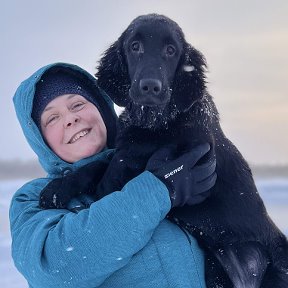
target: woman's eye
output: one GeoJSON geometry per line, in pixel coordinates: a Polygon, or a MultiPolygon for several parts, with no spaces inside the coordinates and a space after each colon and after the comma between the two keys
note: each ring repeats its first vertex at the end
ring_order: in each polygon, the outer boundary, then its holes
{"type": "Polygon", "coordinates": [[[169,56],[173,56],[176,52],[176,48],[172,45],[168,45],[166,48],[166,54],[169,56]]]}
{"type": "Polygon", "coordinates": [[[82,109],[85,103],[81,102],[76,102],[78,103],[74,103],[71,108],[72,111],[77,110],[77,111],[82,109]]]}
{"type": "Polygon", "coordinates": [[[57,115],[53,115],[49,117],[48,118],[46,122],[46,126],[47,125],[51,124],[57,120],[59,116],[57,115]]]}

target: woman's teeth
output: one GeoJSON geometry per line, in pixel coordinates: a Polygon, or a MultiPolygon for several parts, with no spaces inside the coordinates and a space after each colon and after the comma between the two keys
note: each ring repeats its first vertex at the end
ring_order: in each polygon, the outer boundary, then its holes
{"type": "Polygon", "coordinates": [[[78,133],[74,136],[73,137],[69,142],[71,144],[75,142],[82,137],[88,134],[89,132],[89,130],[84,130],[78,133]]]}

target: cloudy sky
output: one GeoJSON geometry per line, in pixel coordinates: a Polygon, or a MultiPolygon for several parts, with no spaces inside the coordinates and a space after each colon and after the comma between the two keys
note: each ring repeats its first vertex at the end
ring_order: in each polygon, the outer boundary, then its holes
{"type": "Polygon", "coordinates": [[[0,49],[1,64],[0,77],[0,119],[2,134],[0,138],[0,160],[16,159],[23,160],[36,159],[23,136],[16,118],[12,102],[13,95],[19,84],[37,69],[51,62],[68,62],[76,64],[94,74],[96,64],[102,52],[115,40],[134,18],[141,14],[154,13],[164,14],[177,22],[182,28],[188,41],[205,55],[209,66],[208,77],[208,87],[220,112],[223,130],[251,164],[288,164],[288,11],[288,0],[282,0],[209,0],[178,0],[147,0],[143,1],[117,0],[112,1],[86,0],[51,0],[47,1],[31,0],[10,0],[1,2],[0,23],[1,40],[0,49]]]}

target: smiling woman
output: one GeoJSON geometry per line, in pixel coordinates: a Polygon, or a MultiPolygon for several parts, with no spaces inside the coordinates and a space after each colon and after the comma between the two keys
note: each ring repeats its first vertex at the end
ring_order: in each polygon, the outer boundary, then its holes
{"type": "MultiPolygon", "coordinates": [[[[113,166],[114,142],[116,131],[116,116],[111,99],[98,86],[96,79],[78,66],[62,63],[55,63],[39,69],[19,86],[14,97],[15,110],[25,135],[47,173],[47,177],[35,179],[22,186],[13,196],[10,207],[10,222],[12,242],[12,257],[17,268],[31,286],[44,288],[57,287],[154,287],[184,287],[199,288],[205,286],[202,251],[193,237],[187,234],[175,224],[167,220],[166,216],[171,208],[189,201],[210,189],[212,185],[210,174],[214,174],[216,162],[194,165],[210,146],[208,144],[183,155],[189,164],[180,171],[189,171],[189,182],[193,188],[193,193],[185,194],[188,190],[181,186],[182,178],[173,179],[175,173],[168,178],[179,188],[176,193],[169,191],[169,183],[157,177],[157,167],[151,172],[145,171],[130,181],[121,190],[110,190],[110,194],[105,197],[98,197],[106,191],[100,184],[109,165],[113,166]]],[[[180,166],[178,158],[169,160],[164,156],[165,161],[160,166],[171,172],[180,166]]],[[[114,175],[104,184],[109,186],[120,172],[115,168],[114,175]]],[[[128,166],[120,157],[119,161],[122,165],[128,166]]]]}
{"type": "Polygon", "coordinates": [[[40,81],[37,82],[35,95],[33,100],[32,117],[50,148],[62,159],[70,163],[73,163],[81,159],[86,158],[100,151],[105,147],[107,140],[107,130],[104,122],[108,115],[101,115],[99,104],[95,101],[94,90],[79,75],[76,77],[67,70],[51,68],[42,76],[40,81]]]}

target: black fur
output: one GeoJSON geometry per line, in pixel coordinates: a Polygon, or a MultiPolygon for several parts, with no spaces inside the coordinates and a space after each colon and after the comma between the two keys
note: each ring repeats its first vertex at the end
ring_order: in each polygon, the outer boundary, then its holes
{"type": "Polygon", "coordinates": [[[205,75],[206,63],[202,54],[186,42],[182,30],[175,22],[164,16],[152,14],[136,18],[113,45],[106,51],[100,62],[96,76],[100,87],[104,89],[116,104],[126,107],[124,112],[120,117],[116,156],[112,159],[111,172],[107,171],[102,189],[109,182],[106,194],[121,188],[129,180],[144,170],[147,160],[156,149],[168,143],[178,144],[179,151],[195,146],[199,143],[210,142],[212,149],[211,153],[216,153],[218,178],[212,192],[212,196],[200,204],[190,207],[175,208],[170,212],[169,217],[190,231],[198,240],[205,252],[206,262],[206,277],[207,287],[263,287],[288,288],[288,246],[286,237],[282,234],[269,217],[255,186],[249,166],[234,145],[226,138],[220,126],[218,113],[212,98],[206,90],[205,75]]]}

